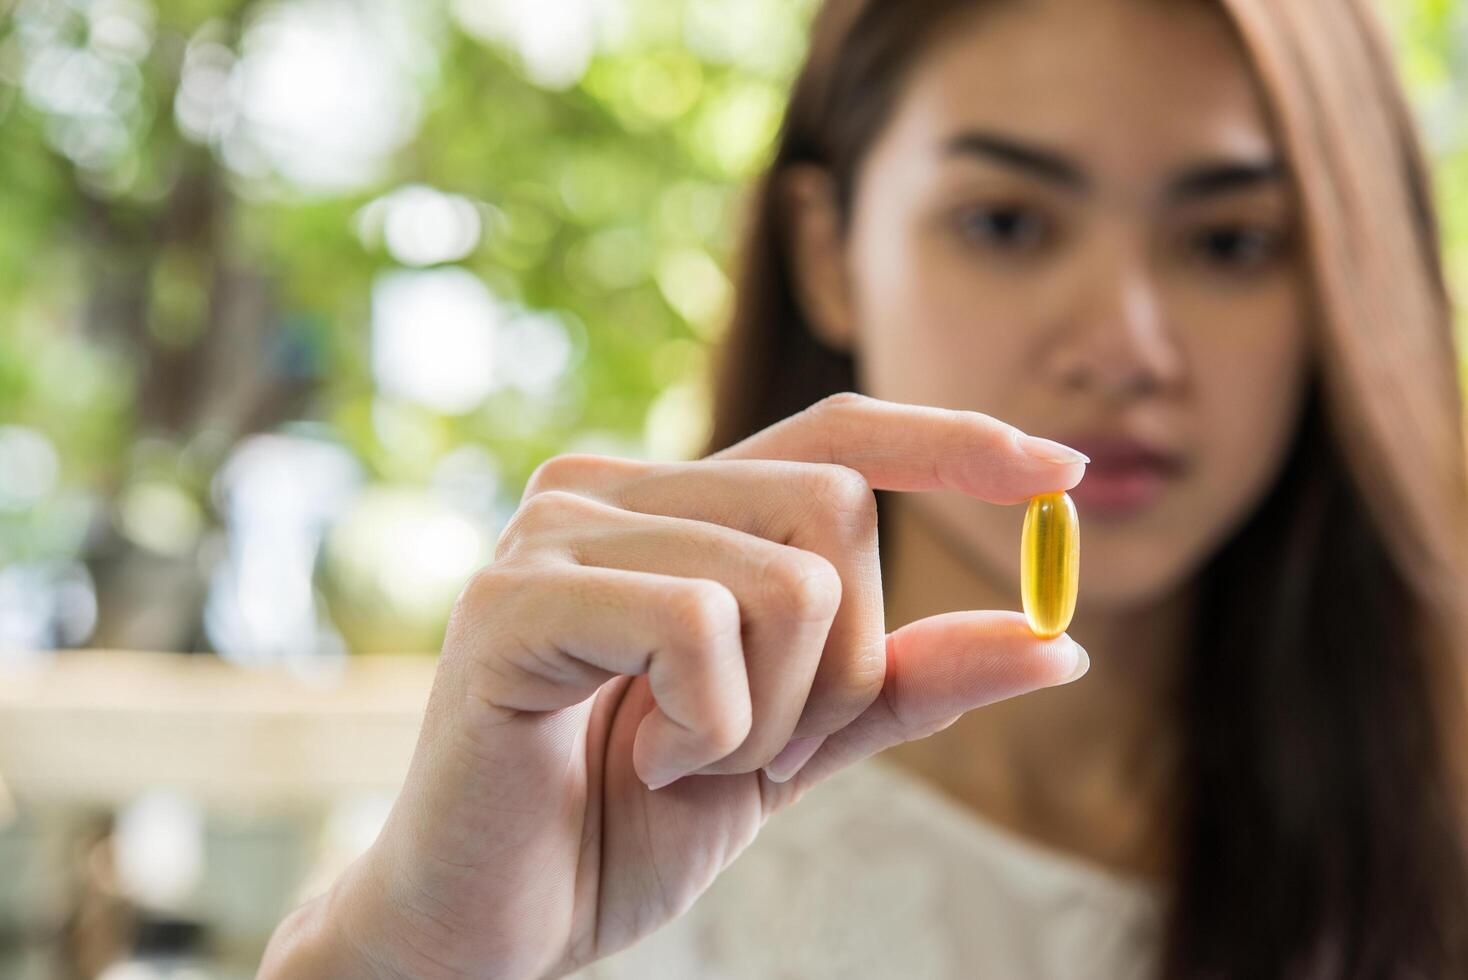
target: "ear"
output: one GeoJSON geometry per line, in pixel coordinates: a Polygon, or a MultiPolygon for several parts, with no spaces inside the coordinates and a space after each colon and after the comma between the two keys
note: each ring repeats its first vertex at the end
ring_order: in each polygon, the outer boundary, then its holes
{"type": "Polygon", "coordinates": [[[812,164],[794,164],[780,174],[778,192],[786,217],[786,244],[791,263],[790,272],[797,299],[808,323],[821,342],[832,349],[849,353],[853,348],[854,316],[844,242],[836,197],[834,180],[825,168],[812,164]]]}

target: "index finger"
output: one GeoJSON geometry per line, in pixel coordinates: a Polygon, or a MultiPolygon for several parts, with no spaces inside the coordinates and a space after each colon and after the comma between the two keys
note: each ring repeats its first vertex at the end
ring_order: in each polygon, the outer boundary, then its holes
{"type": "Polygon", "coordinates": [[[1025,434],[1017,428],[984,413],[886,401],[851,391],[833,395],[706,458],[787,460],[839,464],[859,471],[873,489],[904,491],[955,490],[997,504],[1020,503],[1039,493],[1067,490],[1080,482],[1090,458],[1061,444],[1025,434]]]}

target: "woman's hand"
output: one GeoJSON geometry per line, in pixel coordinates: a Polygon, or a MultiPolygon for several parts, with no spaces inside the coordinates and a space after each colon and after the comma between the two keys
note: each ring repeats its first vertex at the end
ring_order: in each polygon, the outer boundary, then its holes
{"type": "Polygon", "coordinates": [[[1013,427],[981,414],[891,403],[849,393],[831,397],[703,461],[652,463],[586,455],[555,456],[537,469],[488,566],[465,587],[452,616],[418,745],[405,784],[379,839],[322,899],[296,912],[275,936],[261,976],[324,975],[527,978],[558,976],[624,947],[682,913],[753,839],[766,819],[830,773],[892,745],[936,733],[973,707],[1072,679],[1086,668],[1085,654],[1066,637],[1037,640],[1019,612],[947,612],[885,634],[874,490],[955,490],[1002,505],[1077,484],[1085,464],[1054,461],[1013,427]]]}

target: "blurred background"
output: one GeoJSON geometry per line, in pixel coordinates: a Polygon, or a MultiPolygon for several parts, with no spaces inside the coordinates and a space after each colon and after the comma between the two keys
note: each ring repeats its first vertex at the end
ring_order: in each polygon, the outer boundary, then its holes
{"type": "MultiPolygon", "coordinates": [[[[731,303],[730,263],[743,186],[767,159],[815,0],[0,0],[0,977],[248,977],[278,917],[375,835],[407,756],[448,611],[463,582],[486,560],[532,469],[565,450],[668,459],[694,457],[708,431],[707,367],[731,303]]],[[[1450,271],[1458,296],[1468,298],[1468,6],[1453,0],[1385,0],[1413,100],[1435,161],[1450,271]]]]}

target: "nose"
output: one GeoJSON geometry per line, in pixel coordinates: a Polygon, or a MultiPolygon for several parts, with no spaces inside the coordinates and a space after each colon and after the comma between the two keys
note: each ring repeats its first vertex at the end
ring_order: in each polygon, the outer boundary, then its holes
{"type": "Polygon", "coordinates": [[[1064,328],[1057,331],[1051,366],[1058,382],[1068,390],[1095,394],[1112,401],[1164,394],[1181,381],[1184,361],[1169,322],[1158,282],[1142,247],[1119,240],[1119,236],[1097,244],[1063,294],[1060,315],[1064,328]]]}

